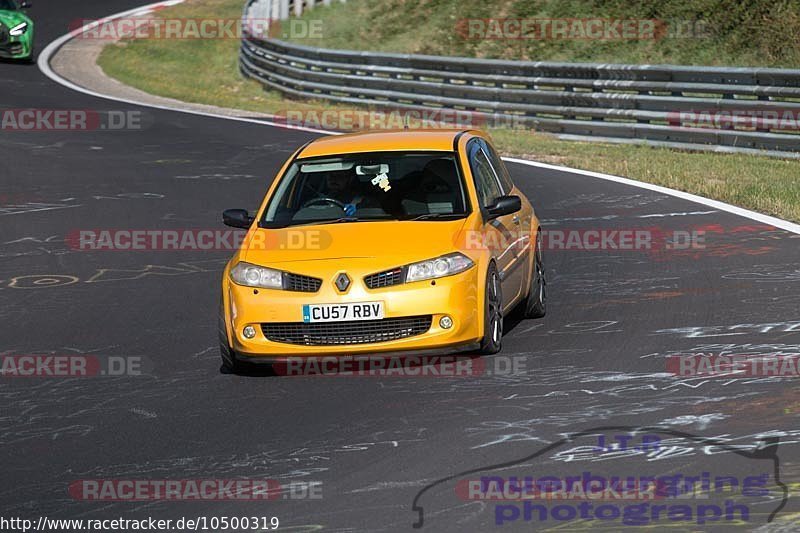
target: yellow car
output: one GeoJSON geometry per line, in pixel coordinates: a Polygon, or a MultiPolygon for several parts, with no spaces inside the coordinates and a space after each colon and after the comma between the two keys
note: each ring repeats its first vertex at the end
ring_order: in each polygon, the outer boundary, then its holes
{"type": "Polygon", "coordinates": [[[284,165],[254,217],[242,209],[227,209],[222,216],[228,226],[248,229],[240,248],[224,268],[219,324],[223,371],[236,371],[251,362],[270,363],[290,357],[435,354],[474,351],[489,355],[501,349],[504,316],[516,308],[531,319],[545,315],[545,285],[539,222],[529,202],[513,184],[508,171],[484,133],[473,130],[440,129],[369,132],[319,138],[298,149],[284,165]]]}

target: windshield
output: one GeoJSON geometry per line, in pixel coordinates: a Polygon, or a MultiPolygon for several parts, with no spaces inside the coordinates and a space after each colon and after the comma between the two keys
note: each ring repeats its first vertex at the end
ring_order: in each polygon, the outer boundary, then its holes
{"type": "Polygon", "coordinates": [[[277,227],[328,222],[355,222],[381,220],[450,219],[466,216],[468,212],[464,189],[453,152],[387,152],[359,154],[300,160],[294,162],[286,173],[268,204],[261,222],[262,227],[277,227]]]}
{"type": "Polygon", "coordinates": [[[19,8],[14,0],[0,0],[0,10],[16,10],[19,8]]]}

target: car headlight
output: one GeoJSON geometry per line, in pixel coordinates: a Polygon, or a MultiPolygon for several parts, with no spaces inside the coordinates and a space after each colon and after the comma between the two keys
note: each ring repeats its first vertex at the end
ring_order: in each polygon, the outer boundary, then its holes
{"type": "Polygon", "coordinates": [[[14,27],[10,29],[9,34],[12,36],[19,36],[23,34],[27,31],[28,27],[28,23],[27,22],[23,22],[14,27]]]}
{"type": "Polygon", "coordinates": [[[230,274],[231,279],[235,284],[251,287],[279,289],[283,288],[283,272],[273,269],[259,266],[244,262],[240,262],[231,269],[230,274]]]}
{"type": "Polygon", "coordinates": [[[473,266],[473,261],[461,253],[452,253],[433,259],[415,263],[408,265],[406,269],[406,282],[410,282],[438,278],[448,276],[462,272],[473,266]]]}

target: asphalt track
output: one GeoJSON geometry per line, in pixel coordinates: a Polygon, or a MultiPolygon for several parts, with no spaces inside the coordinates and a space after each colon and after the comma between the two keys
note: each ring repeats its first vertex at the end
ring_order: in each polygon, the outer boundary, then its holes
{"type": "MultiPolygon", "coordinates": [[[[774,378],[682,379],[665,374],[665,356],[693,352],[771,354],[800,352],[800,236],[677,198],[567,172],[510,165],[516,182],[529,197],[549,229],[611,229],[706,230],[706,250],[548,252],[549,307],[546,319],[508,324],[502,356],[523,356],[524,368],[515,374],[466,378],[290,377],[220,375],[215,325],[219,274],[230,253],[194,251],[87,252],[72,249],[64,239],[73,230],[107,228],[216,228],[225,207],[255,208],[283,159],[315,134],[144,108],[149,126],[140,132],[0,132],[0,354],[81,354],[144,358],[149,366],[144,376],[61,379],[0,379],[0,443],[4,447],[0,516],[67,518],[178,518],[182,516],[278,516],[285,531],[407,531],[420,516],[411,506],[422,489],[444,477],[529,457],[523,463],[490,470],[495,475],[561,475],[588,471],[619,475],[646,472],[743,476],[778,472],[788,488],[800,480],[800,398],[795,380],[774,378]],[[185,502],[77,502],[67,490],[78,479],[196,479],[267,478],[290,482],[322,482],[322,498],[304,500],[185,502]],[[600,426],[658,426],[670,444],[654,453],[575,453],[577,444],[592,445],[592,438],[560,443],[562,436],[600,426]],[[716,447],[669,431],[719,439],[716,447]],[[765,435],[781,437],[757,452],[765,435]]],[[[1,63],[0,104],[3,108],[133,110],[137,108],[75,93],[48,80],[35,66],[1,63]]],[[[416,503],[424,508],[424,531],[494,531],[495,503],[460,501],[450,480],[424,491],[416,503]]],[[[37,21],[38,49],[67,31],[70,20],[106,16],[138,5],[130,0],[38,1],[31,13],[37,21]]],[[[784,497],[778,489],[751,506],[750,520],[737,526],[750,531],[765,523],[784,497]]],[[[572,522],[509,522],[497,530],[582,529],[572,522]]],[[[657,526],[678,530],[698,530],[692,522],[670,521],[657,526]]],[[[791,497],[777,515],[779,521],[799,511],[791,497]]],[[[734,524],[719,522],[699,529],[728,531],[734,524]]],[[[619,523],[596,521],[591,525],[619,531],[619,523]]],[[[610,438],[625,430],[598,430],[610,438]]]]}

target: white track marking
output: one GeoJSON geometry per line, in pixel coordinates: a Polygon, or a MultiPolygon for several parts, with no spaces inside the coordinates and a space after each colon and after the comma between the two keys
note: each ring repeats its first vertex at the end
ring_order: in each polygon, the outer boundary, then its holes
{"type": "MultiPolygon", "coordinates": [[[[47,77],[65,87],[94,97],[145,107],[215,118],[258,124],[322,134],[339,134],[335,132],[278,123],[264,120],[227,116],[208,112],[184,109],[171,106],[147,103],[100,93],[78,85],[57,74],[50,66],[51,57],[66,43],[81,34],[107,22],[130,16],[136,16],[152,12],[168,6],[180,4],[185,0],[169,0],[165,2],[158,2],[119,13],[94,21],[56,39],[47,46],[40,54],[37,61],[38,67],[47,77]]],[[[273,119],[279,118],[275,114],[269,117],[273,119]]]]}
{"type": "Polygon", "coordinates": [[[800,235],[800,224],[795,223],[735,206],[719,201],[657,185],[642,182],[622,177],[589,171],[514,158],[502,158],[507,161],[524,165],[560,171],[567,171],[571,173],[606,180],[649,190],[700,204],[779,228],[800,235]]]}
{"type": "MultiPolygon", "coordinates": [[[[93,28],[100,24],[128,16],[133,16],[152,12],[165,7],[181,3],[185,0],[168,0],[147,5],[112,15],[86,25],[51,42],[40,54],[38,60],[38,67],[50,79],[68,88],[94,97],[146,107],[215,118],[330,135],[337,135],[343,133],[332,131],[296,126],[263,120],[227,116],[218,114],[163,105],[150,104],[99,93],[73,83],[57,74],[50,66],[51,57],[67,42],[76,36],[93,28]]],[[[795,223],[696,195],[627,178],[590,171],[507,157],[504,160],[509,162],[586,176],[649,190],[710,207],[782,229],[800,235],[800,224],[795,223]]]]}

